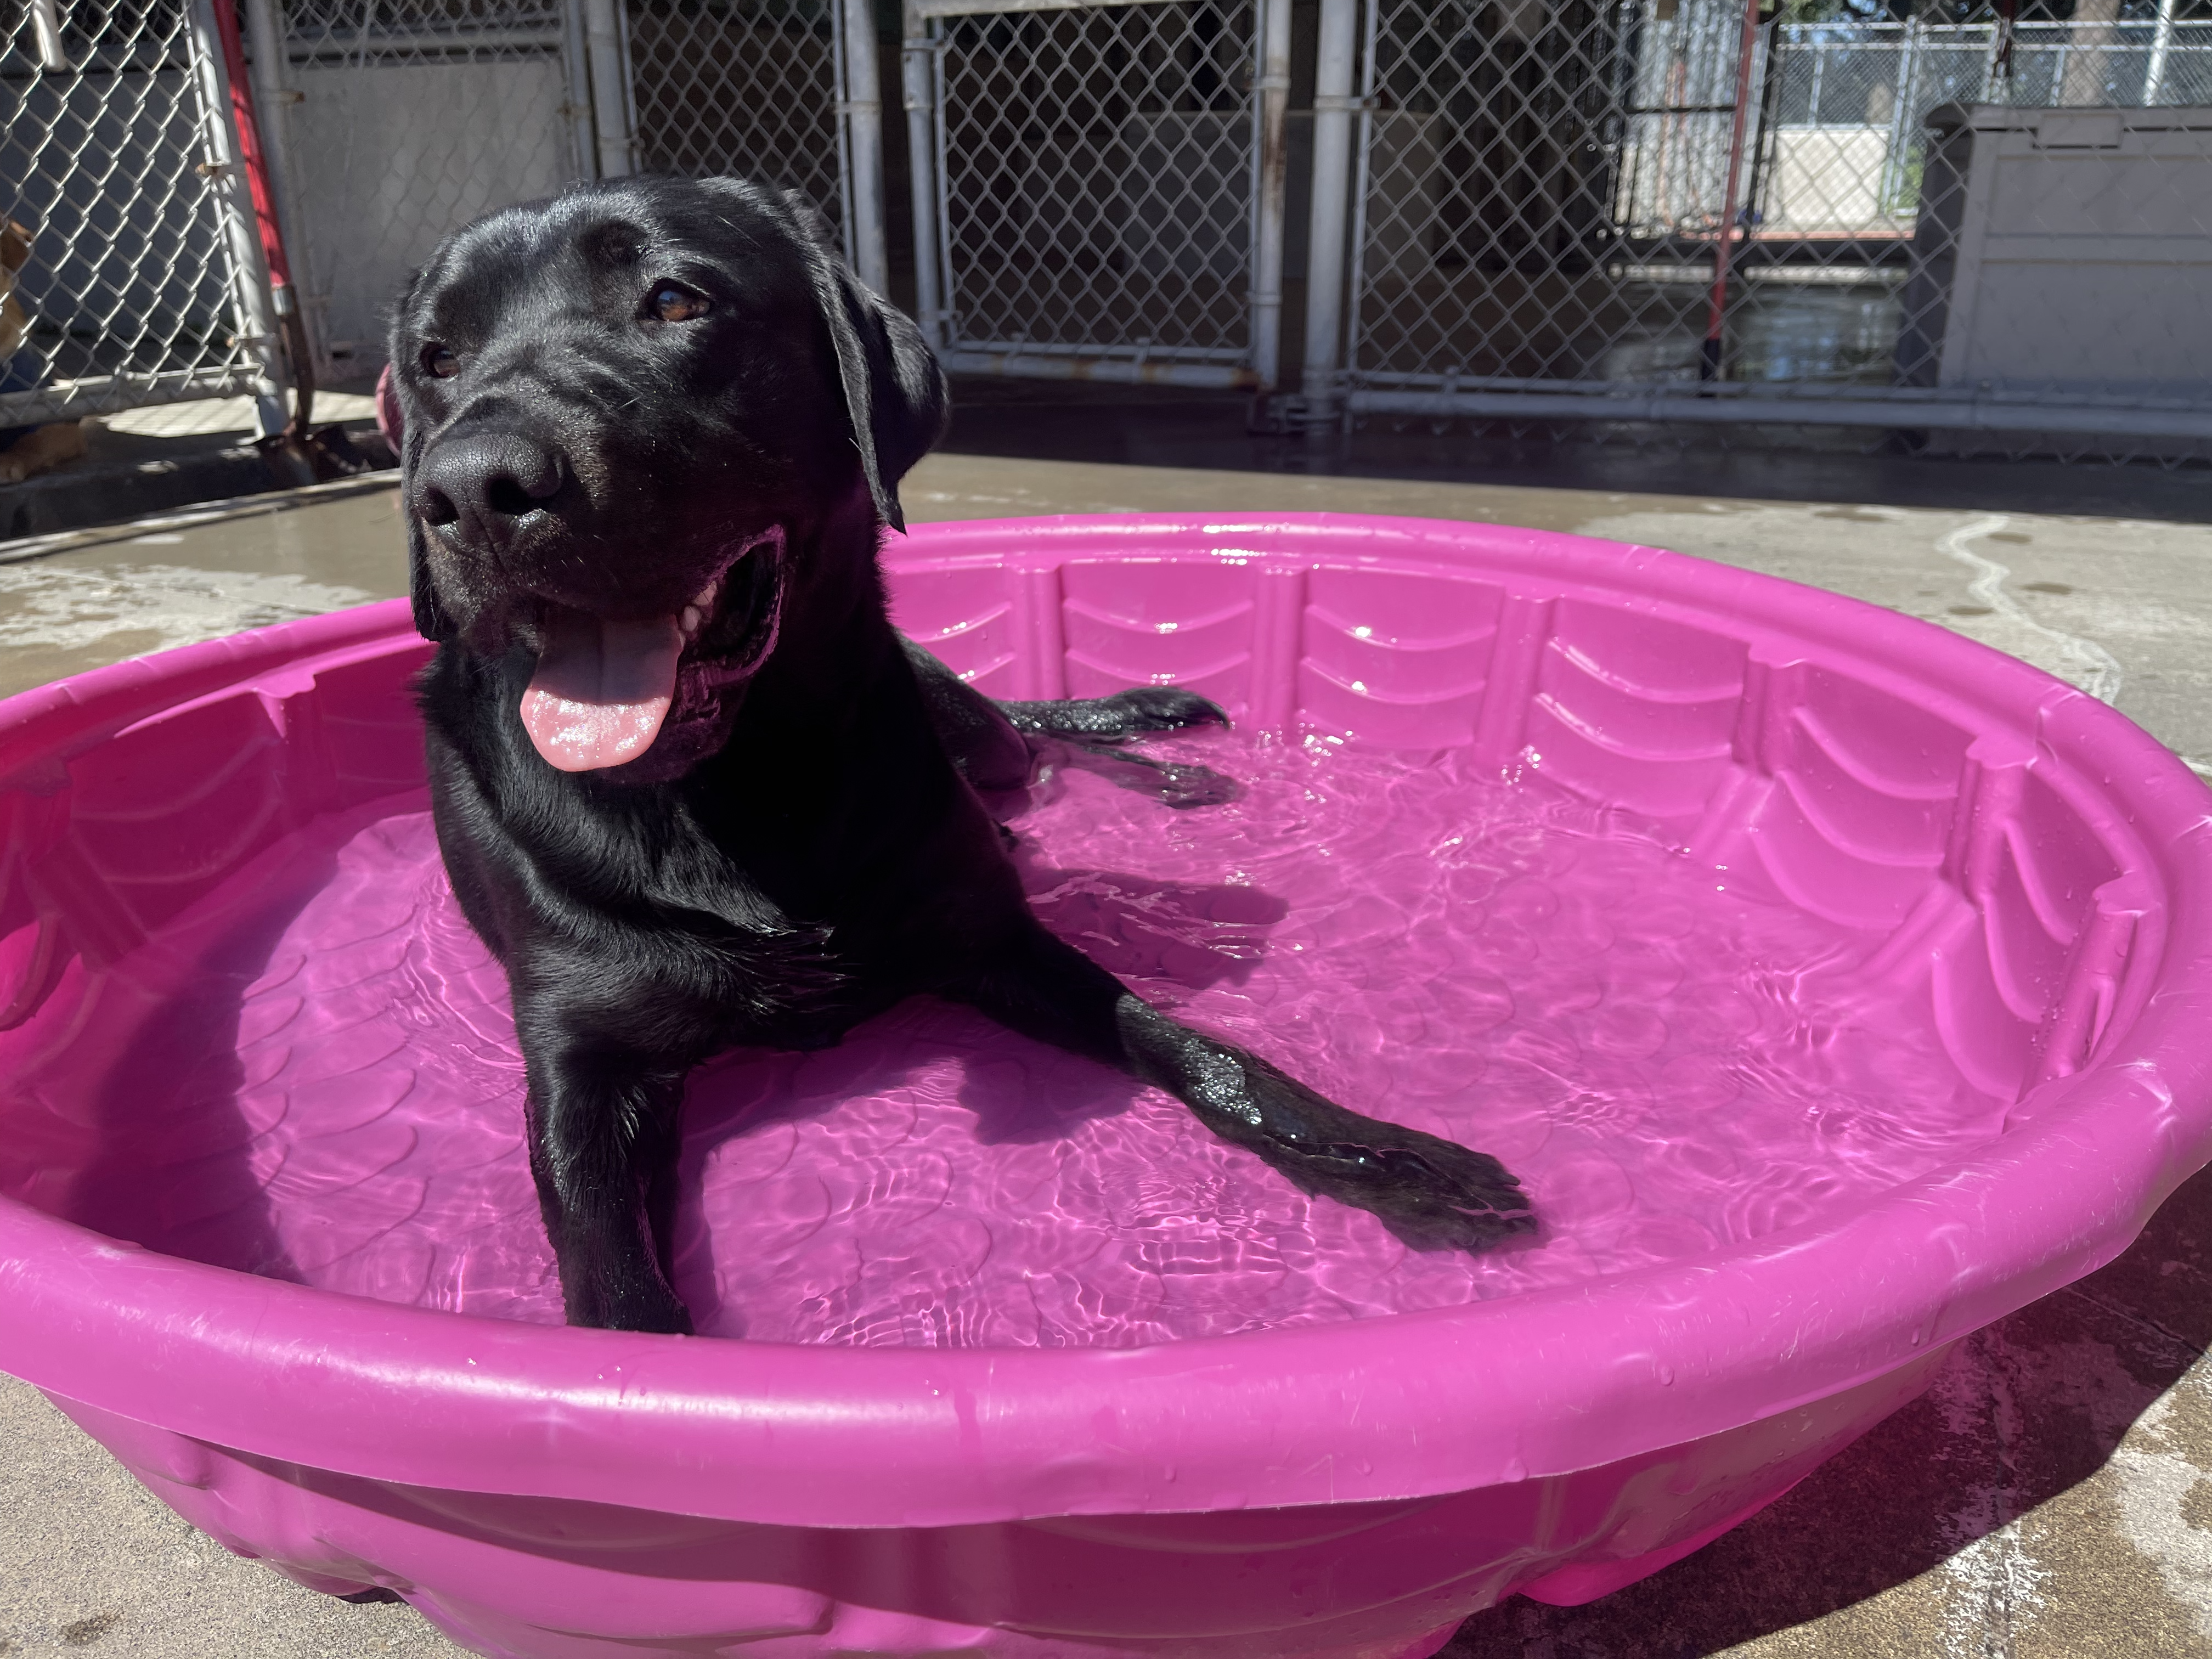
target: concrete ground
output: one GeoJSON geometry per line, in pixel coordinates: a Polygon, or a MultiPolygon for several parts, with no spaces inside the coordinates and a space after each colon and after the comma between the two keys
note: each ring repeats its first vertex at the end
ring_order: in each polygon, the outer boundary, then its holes
{"type": "MultiPolygon", "coordinates": [[[[1930,1391],[1744,1527],[1651,1579],[1578,1610],[1516,1601],[1471,1618],[1447,1650],[1453,1659],[1671,1659],[1723,1654],[1794,1659],[1921,1654],[1983,1659],[2179,1659],[2212,1652],[2212,1176],[2179,1191],[2120,1261],[1966,1342],[1930,1391]]],[[[1828,587],[1925,618],[2021,656],[2108,698],[2206,773],[2212,773],[2212,529],[2195,524],[2010,510],[2011,501],[2068,500],[2066,489],[1985,468],[1936,507],[1748,499],[1776,485],[1750,467],[1736,495],[1687,495],[1656,469],[1647,492],[1237,470],[1245,452],[1229,439],[1122,455],[1119,464],[951,453],[926,460],[903,490],[909,517],[923,520],[1070,511],[1341,509],[1498,521],[1652,544],[1828,587]]],[[[145,1659],[339,1659],[458,1652],[404,1606],[348,1606],[308,1593],[226,1553],[172,1516],[27,1387],[0,1380],[0,1656],[46,1658],[88,1650],[145,1659]]],[[[404,591],[402,540],[392,489],[356,482],[222,511],[0,546],[0,693],[129,655],[404,591]]],[[[2127,477],[2082,473],[2072,497],[2125,507],[2127,477]]],[[[2176,517],[2197,517],[2191,495],[2154,479],[2146,493],[2176,517]]]]}
{"type": "MultiPolygon", "coordinates": [[[[254,448],[252,398],[198,399],[84,419],[85,454],[73,463],[0,489],[0,540],[25,538],[78,526],[175,510],[207,500],[264,491],[296,481],[254,448]]],[[[363,388],[320,392],[312,404],[315,428],[338,424],[374,452],[360,458],[379,465],[389,458],[371,436],[374,402],[363,388]]]]}

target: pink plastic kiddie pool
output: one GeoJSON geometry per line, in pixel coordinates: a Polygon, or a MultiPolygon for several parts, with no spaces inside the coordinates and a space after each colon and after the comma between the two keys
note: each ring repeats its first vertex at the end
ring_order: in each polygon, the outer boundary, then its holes
{"type": "Polygon", "coordinates": [[[2212,1147],[2212,797],[2166,750],[2101,704],[2014,660],[1872,607],[1652,550],[1514,530],[1387,519],[1125,517],[927,527],[886,554],[902,625],[995,695],[1043,698],[1174,679],[1224,702],[1238,731],[1152,747],[1238,781],[1233,802],[1171,811],[1141,770],[1049,763],[1016,822],[1024,873],[1048,924],[1184,1018],[1260,1050],[1348,1105],[1493,1152],[1527,1181],[1542,1231],[1486,1257],[1410,1250],[1370,1216],[1308,1198],[1161,1097],[942,1004],[911,1002],[822,1054],[729,1054],[691,1082],[676,1280],[705,1334],[692,1340],[565,1329],[520,1138],[521,1077],[501,980],[450,901],[428,827],[408,680],[425,651],[392,604],[129,663],[15,699],[0,710],[0,1366],[35,1382],[192,1522],[319,1589],[393,1589],[483,1654],[1413,1659],[1505,1594],[1582,1601],[1660,1569],[1759,1509],[1918,1390],[1958,1338],[2109,1260],[2212,1147]]]}

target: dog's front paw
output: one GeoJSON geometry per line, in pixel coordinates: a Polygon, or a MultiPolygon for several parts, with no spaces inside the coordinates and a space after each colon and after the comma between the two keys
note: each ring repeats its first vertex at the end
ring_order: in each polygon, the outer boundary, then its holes
{"type": "MultiPolygon", "coordinates": [[[[1237,799],[1242,787],[1235,781],[1203,766],[1171,764],[1162,767],[1156,786],[1160,799],[1171,809],[1184,810],[1224,805],[1237,799]]],[[[1131,783],[1128,787],[1143,788],[1142,783],[1131,783]]]]}
{"type": "Polygon", "coordinates": [[[619,1288],[603,1288],[583,1296],[564,1295],[567,1322],[572,1326],[657,1334],[694,1335],[694,1325],[687,1307],[674,1293],[656,1281],[624,1285],[619,1288]]]}
{"type": "Polygon", "coordinates": [[[1416,1248],[1484,1250],[1536,1227],[1535,1217],[1518,1181],[1495,1158],[1423,1132],[1350,1113],[1261,1062],[1247,1067],[1247,1081],[1258,1121],[1233,1137],[1311,1194],[1368,1211],[1416,1248]]]}
{"type": "Polygon", "coordinates": [[[671,1297],[661,1299],[640,1298],[618,1304],[609,1310],[609,1316],[599,1322],[601,1328],[690,1336],[696,1333],[689,1310],[679,1299],[671,1297]]]}
{"type": "Polygon", "coordinates": [[[1117,787],[1155,796],[1171,809],[1182,810],[1222,805],[1236,799],[1243,791],[1236,781],[1204,766],[1166,762],[1122,746],[1119,739],[1089,739],[1069,738],[1061,751],[1069,763],[1103,776],[1117,787]]]}
{"type": "Polygon", "coordinates": [[[1517,1180],[1493,1158],[1414,1130],[1378,1123],[1356,1138],[1298,1149],[1279,1167],[1317,1194],[1371,1212],[1406,1241],[1420,1248],[1482,1251],[1535,1227],[1535,1218],[1517,1180]]]}
{"type": "Polygon", "coordinates": [[[1204,696],[1174,686],[1152,686],[1124,690],[1097,701],[1116,714],[1119,735],[1162,732],[1208,725],[1229,726],[1230,720],[1221,707],[1204,696]]]}

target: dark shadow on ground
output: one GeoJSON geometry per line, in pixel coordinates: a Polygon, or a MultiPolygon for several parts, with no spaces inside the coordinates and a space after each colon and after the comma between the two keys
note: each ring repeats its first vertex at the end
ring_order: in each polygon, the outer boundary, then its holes
{"type": "Polygon", "coordinates": [[[955,419],[941,450],[975,456],[1613,492],[2212,522],[2212,468],[1908,454],[1880,429],[1477,423],[1379,416],[1316,448],[1304,438],[1249,432],[1249,400],[1242,393],[961,377],[954,380],[955,419]]]}
{"type": "Polygon", "coordinates": [[[1929,1571],[1996,1528],[2075,1486],[2106,1465],[2125,1430],[2212,1342],[2212,1170],[2186,1182],[2157,1213],[2136,1246],[2104,1269],[1963,1342],[1929,1392],[1820,1468],[1779,1502],[1707,1547],[1654,1577],[1582,1607],[1554,1607],[1517,1597],[1468,1620],[1438,1659],[1696,1659],[1831,1614],[1929,1571]]]}

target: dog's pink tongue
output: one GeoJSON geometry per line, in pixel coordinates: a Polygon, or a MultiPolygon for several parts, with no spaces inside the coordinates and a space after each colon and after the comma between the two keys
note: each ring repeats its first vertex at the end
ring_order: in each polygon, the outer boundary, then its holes
{"type": "Polygon", "coordinates": [[[520,703],[521,720],[536,749],[549,764],[565,772],[579,772],[612,767],[639,757],[651,746],[672,703],[683,639],[674,616],[642,622],[605,621],[576,611],[556,611],[532,678],[520,703]]]}

